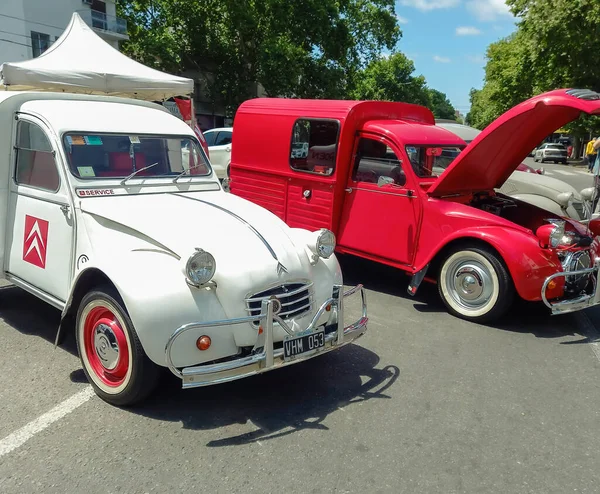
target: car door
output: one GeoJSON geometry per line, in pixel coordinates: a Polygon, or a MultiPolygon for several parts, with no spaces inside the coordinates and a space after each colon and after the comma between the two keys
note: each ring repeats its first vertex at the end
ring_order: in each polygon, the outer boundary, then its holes
{"type": "Polygon", "coordinates": [[[219,178],[223,178],[231,158],[231,154],[232,132],[227,130],[222,130],[217,133],[213,144],[210,148],[210,160],[219,178]]]}
{"type": "Polygon", "coordinates": [[[7,252],[5,269],[16,284],[27,284],[62,302],[66,300],[71,281],[73,262],[74,220],[69,187],[60,162],[60,153],[47,127],[35,117],[21,114],[16,124],[14,155],[8,205],[8,223],[12,228],[12,235],[7,235],[7,252]]]}
{"type": "Polygon", "coordinates": [[[414,255],[418,213],[419,209],[418,198],[411,186],[404,171],[400,153],[394,145],[383,138],[361,133],[358,138],[353,156],[354,163],[348,180],[338,235],[340,250],[408,265],[411,264],[414,255]]]}

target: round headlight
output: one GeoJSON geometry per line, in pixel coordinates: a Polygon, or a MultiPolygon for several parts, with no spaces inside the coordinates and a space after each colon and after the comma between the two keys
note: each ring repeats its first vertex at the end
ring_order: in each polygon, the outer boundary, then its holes
{"type": "Polygon", "coordinates": [[[561,220],[547,220],[551,223],[555,225],[549,236],[549,240],[551,248],[556,248],[563,240],[565,233],[565,221],[561,220]]]}
{"type": "Polygon", "coordinates": [[[188,283],[194,286],[199,286],[208,283],[214,276],[216,268],[216,262],[213,256],[209,253],[201,249],[196,249],[197,251],[191,255],[186,264],[186,272],[188,283]]]}
{"type": "Polygon", "coordinates": [[[334,234],[332,231],[325,229],[321,229],[317,236],[316,247],[316,253],[321,257],[326,259],[330,257],[334,252],[336,245],[336,239],[334,234]]]}

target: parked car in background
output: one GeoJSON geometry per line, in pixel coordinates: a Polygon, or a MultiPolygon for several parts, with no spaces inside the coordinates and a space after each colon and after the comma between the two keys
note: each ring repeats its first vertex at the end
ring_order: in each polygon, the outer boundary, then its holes
{"type": "MultiPolygon", "coordinates": [[[[431,110],[414,104],[371,101],[335,101],[264,98],[244,102],[237,111],[234,124],[235,143],[231,165],[231,193],[268,208],[293,228],[328,228],[337,236],[337,252],[358,256],[398,268],[411,276],[408,292],[414,296],[422,280],[436,281],[441,299],[452,314],[471,321],[491,321],[508,312],[516,295],[527,301],[541,301],[556,315],[600,304],[600,290],[595,289],[600,264],[598,239],[600,220],[592,220],[586,225],[500,191],[530,150],[546,136],[584,113],[600,114],[600,95],[591,91],[557,90],[526,100],[495,120],[468,145],[457,135],[435,124],[431,110]],[[294,149],[296,143],[308,143],[309,156],[299,159],[294,149]],[[312,148],[327,149],[311,159],[312,148]]],[[[530,179],[546,177],[518,172],[530,179]]]]}
{"type": "Polygon", "coordinates": [[[567,164],[567,148],[563,144],[557,143],[545,143],[536,149],[534,156],[534,161],[543,163],[548,162],[567,164]]]}
{"type": "MultiPolygon", "coordinates": [[[[498,190],[511,197],[525,201],[561,216],[567,216],[578,221],[585,221],[588,217],[580,192],[567,183],[558,179],[540,174],[527,165],[521,163],[502,185],[498,190]]],[[[477,129],[456,123],[437,123],[437,125],[454,133],[468,144],[482,132],[477,129]]]]}
{"type": "Polygon", "coordinates": [[[204,136],[207,142],[210,155],[210,162],[218,178],[222,180],[229,177],[229,165],[231,160],[232,138],[233,129],[230,127],[225,127],[223,128],[216,128],[205,131],[204,136]]]}
{"type": "Polygon", "coordinates": [[[267,210],[223,191],[193,130],[163,107],[139,100],[45,92],[6,92],[0,93],[0,169],[6,182],[0,183],[0,276],[59,309],[62,315],[56,338],[57,345],[68,330],[73,332],[84,373],[97,394],[107,402],[120,406],[131,405],[147,397],[159,382],[160,368],[167,368],[180,379],[183,389],[218,384],[273,370],[329,352],[353,341],[367,330],[366,303],[361,285],[345,292],[340,266],[334,254],[335,236],[328,230],[293,229],[267,210]],[[344,327],[343,299],[355,293],[362,295],[362,310],[355,323],[344,327]]]}

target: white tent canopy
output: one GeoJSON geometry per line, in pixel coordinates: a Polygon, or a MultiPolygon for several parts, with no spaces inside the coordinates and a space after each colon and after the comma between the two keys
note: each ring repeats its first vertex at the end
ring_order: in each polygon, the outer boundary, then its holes
{"type": "Polygon", "coordinates": [[[13,63],[8,62],[0,65],[0,83],[7,90],[30,90],[61,91],[73,93],[100,94],[119,96],[155,101],[161,101],[176,96],[190,95],[193,91],[193,80],[164,73],[148,67],[129,58],[115,49],[96,34],[81,18],[78,14],[74,13],[70,22],[62,35],[46,52],[34,59],[13,63]]]}

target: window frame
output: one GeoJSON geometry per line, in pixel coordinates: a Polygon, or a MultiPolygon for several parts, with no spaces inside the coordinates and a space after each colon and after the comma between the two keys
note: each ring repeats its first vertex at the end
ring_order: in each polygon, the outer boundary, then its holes
{"type": "MultiPolygon", "coordinates": [[[[341,129],[341,124],[340,119],[328,118],[297,117],[292,126],[290,141],[288,149],[288,164],[291,170],[294,172],[309,174],[324,177],[334,177],[337,167],[337,160],[340,141],[341,129]],[[337,129],[335,142],[335,146],[332,170],[330,174],[325,175],[325,174],[307,170],[303,170],[294,168],[291,161],[292,147],[294,143],[294,129],[297,123],[302,120],[320,122],[333,122],[337,124],[337,129]]],[[[309,151],[310,149],[310,141],[309,144],[309,151]]]]}
{"type": "Polygon", "coordinates": [[[424,177],[420,176],[414,168],[413,164],[408,153],[407,147],[426,148],[460,148],[459,154],[452,161],[448,166],[451,166],[461,153],[465,150],[468,145],[461,147],[457,145],[447,145],[431,144],[405,144],[403,150],[406,155],[411,170],[414,175],[420,182],[423,181],[438,180],[441,175],[433,176],[433,175],[424,177]]]}
{"type": "Polygon", "coordinates": [[[215,134],[217,134],[215,138],[214,142],[212,146],[214,147],[219,146],[224,146],[231,145],[232,141],[232,131],[222,130],[215,134]],[[229,134],[230,139],[231,139],[228,143],[222,144],[218,144],[217,142],[218,140],[221,136],[221,134],[229,134]]]}
{"type": "MultiPolygon", "coordinates": [[[[144,138],[182,139],[187,139],[196,143],[208,169],[209,173],[201,175],[188,175],[187,178],[206,178],[211,176],[214,172],[209,160],[205,153],[204,149],[196,136],[186,135],[164,135],[154,134],[132,133],[96,132],[92,131],[68,130],[61,133],[60,140],[61,146],[65,156],[65,165],[68,171],[75,180],[86,182],[115,181],[119,181],[126,177],[80,177],[74,174],[71,168],[71,164],[69,159],[65,141],[66,136],[70,134],[77,133],[84,135],[111,136],[115,136],[120,135],[124,136],[135,135],[144,138]]],[[[157,179],[173,178],[176,175],[141,176],[137,175],[132,178],[157,179]]]]}
{"type": "MultiPolygon", "coordinates": [[[[408,175],[404,168],[405,161],[404,157],[397,152],[392,145],[393,143],[384,138],[384,137],[372,134],[365,134],[361,133],[356,136],[356,140],[353,151],[352,160],[352,167],[350,171],[350,181],[354,184],[360,184],[377,185],[376,183],[363,181],[356,178],[360,167],[359,152],[358,152],[362,138],[378,142],[384,145],[392,151],[396,157],[398,163],[397,167],[399,167],[405,179],[402,185],[394,183],[395,186],[401,189],[407,188],[408,179],[408,175]]],[[[390,165],[390,169],[391,171],[394,167],[390,165]]],[[[379,175],[379,177],[388,175],[379,175]]],[[[387,161],[391,160],[383,159],[387,161]]]]}
{"type": "Polygon", "coordinates": [[[27,118],[19,118],[16,126],[14,150],[14,164],[12,176],[13,183],[18,187],[24,187],[50,194],[56,194],[61,190],[62,184],[62,179],[59,165],[57,161],[58,154],[48,134],[40,124],[27,118]],[[17,178],[18,174],[19,156],[19,150],[48,153],[52,155],[55,168],[58,179],[57,188],[54,190],[25,183],[19,182],[17,178]],[[42,151],[29,148],[23,148],[19,146],[20,131],[20,127],[23,123],[27,123],[29,125],[34,125],[39,128],[50,145],[51,151],[42,151]]]}
{"type": "Polygon", "coordinates": [[[36,31],[30,31],[30,34],[32,42],[32,54],[34,59],[40,56],[48,50],[52,44],[51,40],[51,36],[48,34],[36,31]],[[41,41],[47,39],[47,47],[42,51],[40,45],[41,41]],[[35,54],[36,48],[39,52],[38,55],[35,54]]]}

